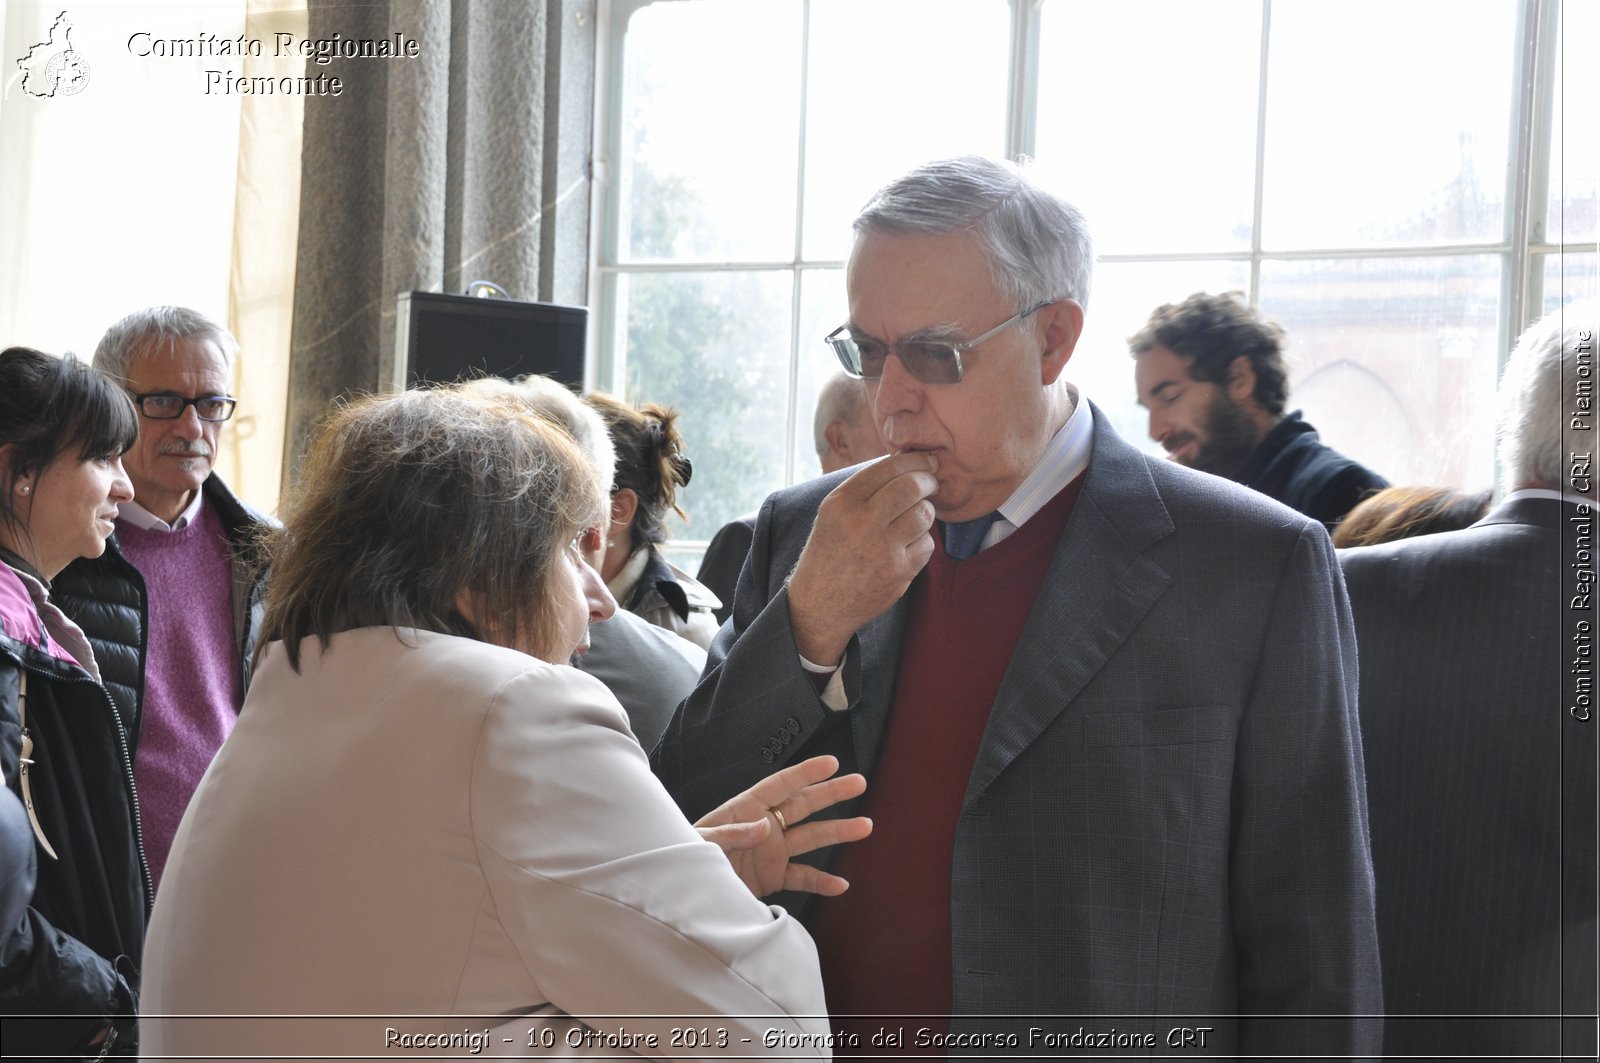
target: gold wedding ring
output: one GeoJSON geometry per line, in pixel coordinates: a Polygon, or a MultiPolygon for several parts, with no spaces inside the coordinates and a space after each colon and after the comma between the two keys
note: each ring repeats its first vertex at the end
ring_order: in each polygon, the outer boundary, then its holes
{"type": "Polygon", "coordinates": [[[772,808],[770,811],[775,818],[782,832],[786,833],[788,828],[786,820],[782,812],[777,808],[772,808]]]}

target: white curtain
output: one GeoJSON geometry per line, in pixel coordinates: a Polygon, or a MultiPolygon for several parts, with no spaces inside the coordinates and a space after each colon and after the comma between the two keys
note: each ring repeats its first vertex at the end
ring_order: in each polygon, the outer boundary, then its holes
{"type": "Polygon", "coordinates": [[[305,60],[271,55],[275,31],[305,35],[304,0],[243,0],[197,5],[90,2],[61,7],[9,1],[0,6],[0,323],[0,343],[89,356],[109,323],[139,307],[167,303],[191,306],[227,323],[242,344],[235,387],[242,404],[223,437],[218,470],[246,499],[267,510],[275,507],[279,490],[299,188],[301,97],[227,94],[205,72],[216,68],[246,77],[302,74],[305,60]],[[262,58],[173,55],[172,41],[241,36],[267,41],[262,58]],[[49,59],[70,47],[87,76],[76,91],[44,95],[49,59]]]}

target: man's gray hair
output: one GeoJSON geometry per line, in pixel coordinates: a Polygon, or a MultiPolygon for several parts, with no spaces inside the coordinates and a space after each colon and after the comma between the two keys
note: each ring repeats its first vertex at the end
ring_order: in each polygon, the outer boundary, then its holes
{"type": "Polygon", "coordinates": [[[974,231],[989,257],[996,286],[1020,311],[1041,302],[1070,298],[1086,309],[1092,281],[1093,249],[1085,217],[1075,207],[1039,186],[1022,166],[978,156],[964,156],[925,164],[879,190],[854,221],[855,233],[947,235],[970,229],[974,231]]]}
{"type": "Polygon", "coordinates": [[[593,463],[600,482],[602,498],[609,498],[612,490],[615,468],[615,448],[604,421],[599,414],[566,387],[550,377],[530,374],[521,376],[512,381],[491,377],[474,380],[462,387],[466,393],[512,401],[525,407],[534,415],[565,429],[593,463]]]}
{"type": "Polygon", "coordinates": [[[1596,419],[1591,412],[1579,413],[1579,396],[1585,397],[1584,410],[1593,411],[1596,379],[1595,333],[1600,321],[1600,302],[1581,302],[1556,310],[1529,327],[1520,337],[1502,373],[1498,394],[1500,413],[1497,427],[1504,491],[1536,486],[1595,496],[1592,479],[1586,492],[1578,490],[1569,477],[1572,454],[1594,454],[1596,419]]]}
{"type": "Polygon", "coordinates": [[[827,426],[836,421],[842,421],[852,428],[858,427],[865,406],[866,394],[864,382],[841,371],[837,371],[822,384],[816,402],[813,425],[815,446],[819,460],[827,454],[830,447],[826,434],[827,426]]]}
{"type": "Polygon", "coordinates": [[[179,341],[193,339],[212,342],[219,348],[230,376],[239,345],[227,328],[198,311],[179,306],[157,306],[139,310],[124,317],[111,326],[100,340],[93,357],[95,367],[126,387],[133,359],[145,350],[162,349],[170,353],[179,341]]]}

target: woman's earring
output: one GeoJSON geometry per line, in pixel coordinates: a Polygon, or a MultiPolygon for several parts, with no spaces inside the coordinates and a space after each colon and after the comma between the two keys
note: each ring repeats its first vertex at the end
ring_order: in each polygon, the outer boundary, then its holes
{"type": "Polygon", "coordinates": [[[25,495],[31,493],[31,486],[27,484],[18,485],[20,492],[25,495]]]}

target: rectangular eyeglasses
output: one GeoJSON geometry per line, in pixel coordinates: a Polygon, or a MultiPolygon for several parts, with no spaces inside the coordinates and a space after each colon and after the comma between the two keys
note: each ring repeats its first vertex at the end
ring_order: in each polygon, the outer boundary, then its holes
{"type": "Polygon", "coordinates": [[[824,338],[834,351],[847,373],[855,377],[870,380],[880,379],[890,353],[898,357],[908,374],[923,383],[948,384],[961,382],[963,374],[962,354],[980,345],[1053,302],[1046,300],[1020,312],[974,339],[958,343],[944,341],[909,339],[892,345],[870,339],[858,339],[850,334],[848,322],[824,338]]]}
{"type": "Polygon", "coordinates": [[[230,420],[238,403],[235,398],[224,395],[208,395],[189,398],[170,393],[145,393],[132,396],[134,401],[144,416],[151,419],[164,420],[181,418],[187,406],[193,405],[200,420],[218,422],[230,420]]]}

